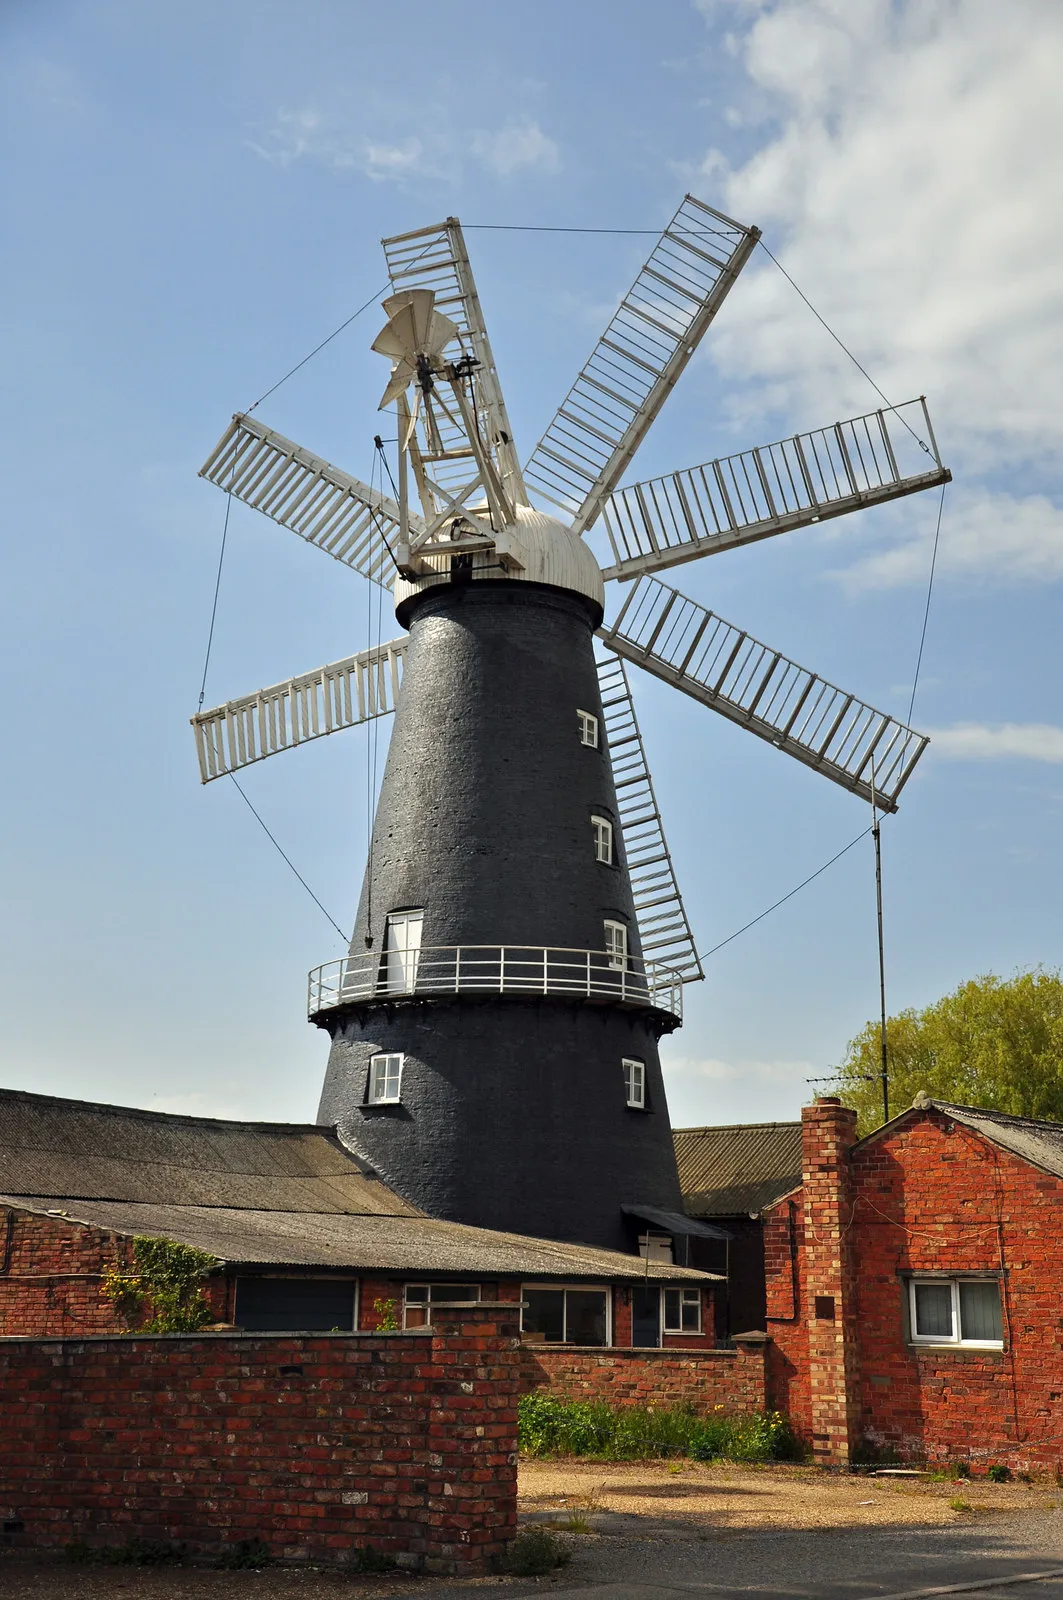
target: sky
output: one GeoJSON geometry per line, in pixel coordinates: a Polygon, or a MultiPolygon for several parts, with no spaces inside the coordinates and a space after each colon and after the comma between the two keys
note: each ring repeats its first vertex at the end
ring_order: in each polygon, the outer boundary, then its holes
{"type": "MultiPolygon", "coordinates": [[[[628,234],[509,230],[663,228],[686,191],[763,231],[765,242],[825,321],[891,401],[925,393],[953,483],[947,493],[913,720],[933,741],[882,834],[888,1009],[924,1006],[973,975],[1061,964],[1063,711],[1060,705],[1061,495],[1063,9],[1033,0],[540,0],[533,6],[409,0],[400,13],[359,0],[5,1],[0,10],[2,400],[4,780],[0,790],[0,1082],[10,1087],[193,1114],[313,1120],[329,1041],[305,1021],[306,971],[341,954],[341,939],[228,782],[200,786],[188,720],[198,701],[226,501],[196,473],[224,427],[385,285],[379,238],[458,215],[464,223],[516,440],[529,454],[653,241],[628,234]]],[[[707,958],[705,982],[686,988],[686,1026],[663,1045],[672,1120],[680,1125],[794,1117],[878,1007],[873,856],[866,837],[775,912],[733,937],[869,826],[867,805],[657,680],[632,672],[650,764],[691,923],[707,958]]],[[[906,717],[926,606],[938,500],[936,491],[675,569],[666,579],[759,638],[881,709],[906,717]]],[[[873,409],[876,392],[765,254],[757,252],[639,453],[628,482],[873,409]]],[[[370,585],[256,513],[233,504],[206,688],[208,706],[361,649],[370,625],[370,585]]],[[[373,743],[360,728],[278,756],[244,773],[246,794],[335,923],[351,925],[364,863],[373,743]]],[[[374,305],[264,401],[256,416],[360,477],[369,477],[383,365],[368,349],[383,316],[374,305]]]]}

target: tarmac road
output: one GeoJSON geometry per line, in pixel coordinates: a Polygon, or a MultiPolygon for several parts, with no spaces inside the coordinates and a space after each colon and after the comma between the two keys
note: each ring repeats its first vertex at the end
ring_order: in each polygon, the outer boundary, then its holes
{"type": "Polygon", "coordinates": [[[533,1595],[551,1600],[662,1600],[703,1595],[706,1600],[927,1600],[952,1593],[975,1600],[1063,1600],[1063,1510],[994,1515],[962,1526],[913,1526],[735,1532],[689,1539],[572,1536],[573,1563],[550,1578],[455,1581],[403,1577],[369,1578],[303,1569],[268,1568],[258,1571],[219,1571],[195,1567],[150,1569],[72,1567],[61,1561],[31,1561],[13,1556],[0,1560],[0,1595],[5,1600],[334,1600],[431,1600],[498,1589],[509,1600],[533,1595]]]}

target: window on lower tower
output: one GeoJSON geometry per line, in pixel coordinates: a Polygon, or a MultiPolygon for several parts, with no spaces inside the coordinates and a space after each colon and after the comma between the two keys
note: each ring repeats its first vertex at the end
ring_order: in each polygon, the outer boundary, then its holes
{"type": "Polygon", "coordinates": [[[641,1060],[624,1058],[623,1069],[626,1104],[629,1108],[644,1109],[646,1104],[645,1091],[645,1065],[641,1060]]]}
{"type": "Polygon", "coordinates": [[[368,1099],[370,1104],[399,1103],[401,1096],[401,1081],[404,1058],[401,1053],[384,1053],[371,1056],[368,1099]]]}
{"type": "Polygon", "coordinates": [[[599,748],[599,723],[596,715],[580,709],[577,713],[578,724],[581,742],[584,746],[599,748]]]}
{"type": "Polygon", "coordinates": [[[627,968],[628,932],[626,924],[606,919],[604,926],[604,947],[609,959],[609,966],[617,968],[627,968]]]}
{"type": "Polygon", "coordinates": [[[609,865],[613,865],[613,826],[610,820],[600,815],[592,815],[591,819],[594,839],[594,852],[596,861],[609,865]]]}

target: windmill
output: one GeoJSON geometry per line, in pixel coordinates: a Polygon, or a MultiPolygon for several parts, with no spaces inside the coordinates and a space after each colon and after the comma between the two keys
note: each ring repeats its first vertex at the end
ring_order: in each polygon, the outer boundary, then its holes
{"type": "Polygon", "coordinates": [[[635,664],[882,809],[892,812],[927,740],[663,583],[665,569],[947,482],[923,398],[882,409],[650,481],[620,486],[633,456],[755,247],[759,233],[686,196],[522,470],[458,220],[382,241],[392,289],[374,348],[393,363],[381,404],[397,407],[398,478],[390,498],[243,414],[236,415],[200,474],[393,594],[405,635],[193,718],[204,783],[300,742],[396,712],[349,955],[311,972],[309,1013],[333,1040],[319,1114],[390,1184],[437,1217],[621,1247],[639,1224],[675,1232],[681,1203],[658,1055],[659,1037],[680,1025],[683,984],[703,976],[663,832],[626,673],[635,664]],[[610,547],[603,569],[585,537],[600,522],[610,547]],[[621,599],[606,621],[606,583],[621,599]]]}

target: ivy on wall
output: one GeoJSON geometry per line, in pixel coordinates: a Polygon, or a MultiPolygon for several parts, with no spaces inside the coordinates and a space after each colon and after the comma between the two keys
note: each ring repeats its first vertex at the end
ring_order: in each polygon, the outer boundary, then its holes
{"type": "Polygon", "coordinates": [[[136,1237],[133,1242],[132,1272],[115,1267],[104,1276],[103,1291],[114,1305],[118,1315],[131,1331],[156,1334],[196,1332],[215,1319],[201,1284],[221,1264],[213,1255],[190,1246],[159,1238],[136,1237]]]}

